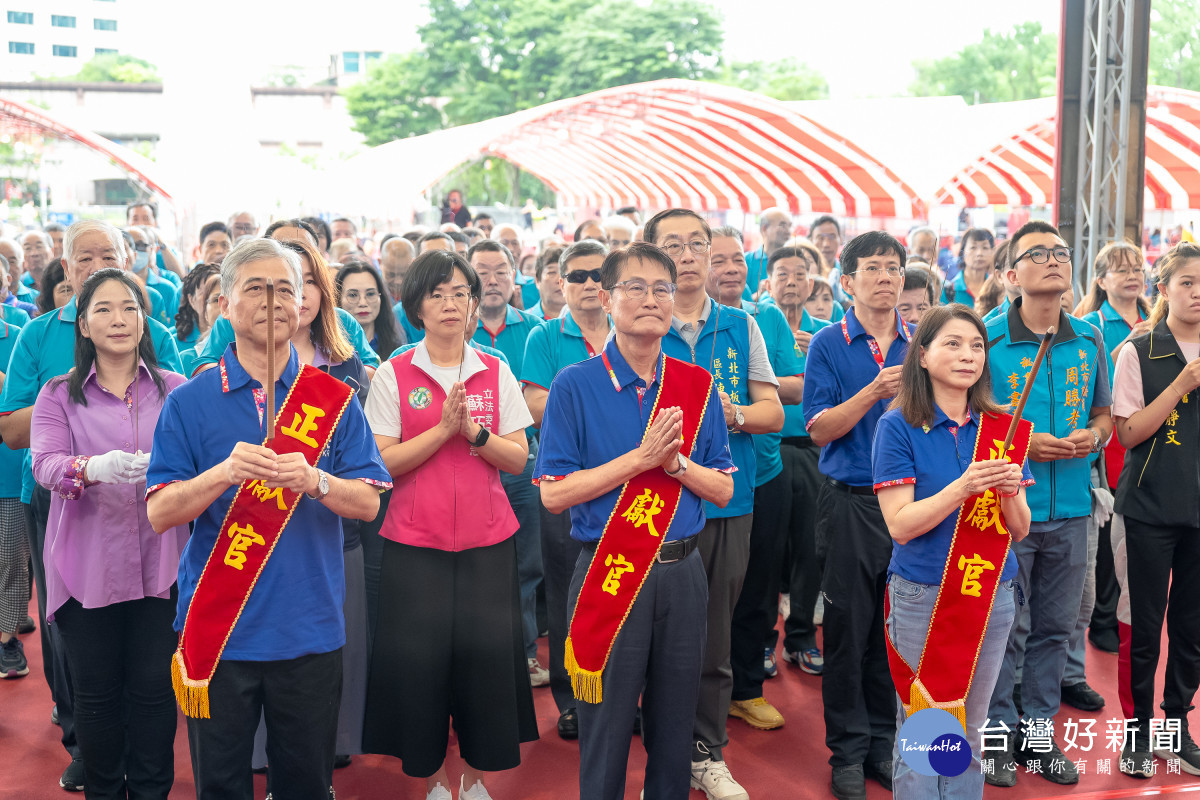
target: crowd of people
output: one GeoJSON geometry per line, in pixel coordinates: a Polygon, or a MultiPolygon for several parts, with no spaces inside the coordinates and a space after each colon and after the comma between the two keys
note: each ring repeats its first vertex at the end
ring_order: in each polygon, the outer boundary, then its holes
{"type": "Polygon", "coordinates": [[[1186,720],[1200,679],[1200,590],[1187,579],[1200,564],[1200,245],[1181,241],[1150,266],[1137,245],[1114,241],[1095,255],[1093,283],[1076,303],[1074,252],[1050,223],[1029,221],[1001,242],[986,228],[965,229],[947,270],[933,229],[848,234],[832,215],[801,227],[785,209],[764,211],[749,249],[742,231],[678,207],[648,216],[631,207],[535,243],[523,228],[475,213],[452,191],[440,226],[373,237],[347,218],[259,220],[247,210],[205,225],[187,256],[163,240],[151,202],[131,204],[123,229],[98,220],[48,226],[0,240],[0,437],[0,679],[29,674],[21,637],[36,630],[68,764],[58,784],[96,798],[166,798],[172,789],[177,707],[183,710],[198,798],[252,798],[254,770],[266,770],[269,797],[312,800],[332,796],[333,771],[364,752],[394,756],[433,800],[486,800],[490,773],[519,768],[522,744],[538,738],[532,690],[550,688],[560,738],[578,741],[580,798],[624,798],[631,740],[639,732],[647,752],[644,798],[682,800],[695,788],[712,800],[749,800],[725,756],[731,716],[763,731],[786,724],[765,687],[785,668],[820,676],[832,795],[863,799],[870,779],[902,798],[981,797],[984,783],[1079,782],[1053,722],[1063,703],[1093,713],[1107,703],[1086,681],[1085,642],[1120,658],[1121,773],[1149,778],[1159,757],[1200,775],[1200,754],[1186,720]],[[926,775],[907,760],[897,731],[924,709],[949,711],[971,748],[971,762],[956,775],[926,775]],[[1164,617],[1169,641],[1160,716],[1153,707],[1164,617]],[[451,725],[466,769],[447,774],[451,725]]]}

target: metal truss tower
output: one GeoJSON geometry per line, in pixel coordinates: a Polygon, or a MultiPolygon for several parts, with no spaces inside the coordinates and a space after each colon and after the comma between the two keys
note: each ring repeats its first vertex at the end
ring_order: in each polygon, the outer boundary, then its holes
{"type": "Polygon", "coordinates": [[[1148,46],[1150,0],[1063,0],[1058,77],[1059,84],[1056,145],[1055,216],[1060,232],[1075,251],[1076,300],[1081,300],[1092,279],[1095,255],[1107,242],[1127,238],[1140,244],[1143,213],[1148,46]]]}

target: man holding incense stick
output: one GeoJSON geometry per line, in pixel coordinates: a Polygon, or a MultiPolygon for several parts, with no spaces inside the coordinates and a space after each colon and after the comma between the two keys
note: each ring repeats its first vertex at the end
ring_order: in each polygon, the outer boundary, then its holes
{"type": "Polygon", "coordinates": [[[1003,732],[1002,724],[1014,733],[1005,752],[984,754],[994,760],[994,769],[984,777],[994,786],[1014,786],[1017,765],[1039,764],[1041,777],[1058,784],[1077,784],[1079,774],[1054,741],[1053,720],[1060,706],[1060,687],[1067,656],[1067,642],[1078,618],[1087,564],[1087,524],[1091,511],[1090,454],[1100,451],[1112,433],[1111,396],[1101,333],[1092,325],[1065,313],[1060,306],[1061,295],[1070,288],[1072,273],[1071,250],[1050,224],[1033,220],[1018,230],[1009,243],[1008,279],[1022,292],[1006,313],[987,323],[992,388],[997,402],[1017,404],[1045,333],[1056,330],[1024,408],[1024,418],[1034,424],[1028,452],[1035,484],[1027,490],[1032,519],[1028,536],[1012,546],[1020,567],[1016,580],[1019,604],[1023,599],[1031,619],[1027,637],[1022,642],[1021,626],[1014,624],[989,709],[991,725],[1003,732]],[[1021,719],[1013,700],[1015,673],[1023,646],[1024,654],[1021,719]]]}
{"type": "Polygon", "coordinates": [[[552,381],[542,420],[542,444],[535,467],[543,503],[552,514],[570,508],[573,537],[583,543],[568,595],[573,598],[565,661],[578,701],[581,800],[617,800],[624,796],[628,754],[639,693],[643,699],[643,741],[647,751],[645,796],[662,800],[687,800],[691,775],[692,730],[704,652],[708,587],[697,541],[705,522],[705,500],[724,507],[734,495],[733,469],[720,399],[708,370],[665,356],[661,344],[671,325],[677,266],[663,250],[641,242],[607,255],[601,267],[601,301],[616,330],[598,357],[566,367],[552,381]]]}
{"type": "Polygon", "coordinates": [[[344,644],[342,535],[339,517],[372,520],[378,511],[378,490],[390,481],[351,387],[301,362],[289,341],[297,326],[302,277],[297,254],[267,238],[239,244],[222,262],[220,311],[232,324],[236,339],[217,365],[171,394],[158,422],[147,479],[148,516],[156,531],[195,521],[193,533],[179,563],[177,628],[182,636],[170,666],[176,695],[187,717],[197,798],[252,798],[251,746],[260,715],[266,710],[270,790],[278,797],[324,800],[330,789],[341,681],[341,648],[344,644]],[[273,438],[267,434],[267,384],[274,383],[277,412],[273,438]],[[268,326],[273,328],[275,374],[268,374],[268,326]],[[273,281],[275,303],[267,303],[267,281],[273,281]]]}

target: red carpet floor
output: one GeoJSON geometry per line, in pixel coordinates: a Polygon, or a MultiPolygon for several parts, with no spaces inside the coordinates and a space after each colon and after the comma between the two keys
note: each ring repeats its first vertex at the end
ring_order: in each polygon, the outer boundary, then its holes
{"type": "MultiPolygon", "coordinates": [[[[733,775],[745,786],[752,800],[801,800],[831,798],[819,679],[780,662],[780,677],[767,682],[766,695],[788,719],[783,728],[768,732],[755,731],[736,718],[729,721],[730,744],[725,753],[733,775]]],[[[38,634],[22,636],[32,672],[25,678],[0,682],[0,800],[34,800],[71,798],[56,782],[68,759],[59,742],[59,729],[50,723],[51,700],[44,680],[38,634]]],[[[1105,748],[1105,721],[1120,716],[1115,687],[1116,657],[1088,648],[1088,680],[1110,703],[1096,718],[1096,742],[1090,753],[1067,753],[1073,759],[1087,759],[1086,772],[1078,786],[1063,789],[1035,775],[1020,775],[1016,789],[986,789],[985,800],[1027,800],[1062,797],[1092,800],[1133,797],[1200,798],[1200,780],[1189,775],[1166,775],[1164,762],[1157,762],[1161,772],[1145,782],[1119,775],[1115,754],[1105,748]],[[1111,761],[1111,775],[1097,774],[1097,761],[1111,761]]],[[[535,699],[542,739],[523,747],[523,763],[518,769],[489,779],[489,789],[495,800],[559,800],[578,796],[577,746],[556,736],[557,714],[548,689],[535,689],[535,699]]],[[[404,776],[397,760],[375,756],[356,756],[352,765],[335,773],[334,782],[338,800],[386,798],[390,800],[424,800],[424,783],[404,776]]],[[[176,780],[172,797],[186,800],[195,796],[182,717],[176,740],[176,780]]],[[[626,800],[638,799],[646,757],[636,737],[631,748],[626,800]]],[[[868,800],[883,800],[891,795],[869,780],[868,800]]],[[[1060,730],[1064,721],[1088,717],[1068,708],[1059,717],[1060,730]]],[[[454,754],[448,767],[455,783],[462,765],[454,754]]],[[[265,778],[257,777],[257,797],[265,796],[265,778]]],[[[1192,730],[1200,730],[1200,713],[1191,715],[1192,730]]],[[[700,792],[692,792],[692,800],[704,800],[700,792]]]]}

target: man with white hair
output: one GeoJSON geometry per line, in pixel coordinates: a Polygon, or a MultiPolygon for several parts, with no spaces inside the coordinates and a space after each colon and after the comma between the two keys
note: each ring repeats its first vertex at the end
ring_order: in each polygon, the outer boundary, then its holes
{"type": "Polygon", "coordinates": [[[177,698],[186,715],[197,799],[253,798],[252,742],[260,717],[265,715],[271,792],[284,799],[323,800],[330,794],[342,677],[344,571],[340,517],[371,521],[379,510],[379,488],[392,485],[352,387],[309,365],[302,365],[290,340],[297,328],[303,279],[298,254],[271,239],[252,239],[234,248],[222,263],[220,308],[236,335],[218,365],[170,393],[159,418],[147,478],[147,515],[158,532],[194,521],[193,532],[179,562],[177,630],[182,634],[172,665],[177,698]],[[267,410],[264,386],[272,387],[275,407],[267,410]]]}
{"type": "MultiPolygon", "coordinates": [[[[28,448],[33,405],[41,389],[49,380],[74,368],[76,305],[74,296],[59,312],[44,314],[30,321],[21,331],[13,351],[0,400],[0,435],[7,446],[15,450],[28,448]]],[[[50,501],[50,491],[33,484],[31,462],[26,460],[25,485],[32,488],[25,510],[37,595],[44,669],[62,728],[62,743],[73,758],[60,780],[60,786],[72,791],[83,790],[83,767],[75,741],[73,707],[70,679],[56,627],[46,625],[45,565],[43,556],[50,501]]],[[[125,268],[126,248],[121,233],[107,222],[87,220],[70,225],[65,235],[63,260],[66,277],[78,296],[85,279],[104,267],[125,268]]],[[[160,367],[183,373],[174,337],[167,328],[151,318],[147,322],[160,367]]]]}
{"type": "Polygon", "coordinates": [[[601,227],[608,241],[608,248],[615,249],[628,246],[634,239],[636,227],[627,217],[614,215],[607,218],[601,223],[601,227]]]}
{"type": "Polygon", "coordinates": [[[919,226],[912,229],[908,238],[908,249],[910,254],[920,258],[936,270],[938,266],[938,237],[936,231],[931,226],[919,226]]]}
{"type": "MultiPolygon", "coordinates": [[[[412,242],[400,236],[394,236],[386,241],[381,249],[380,267],[382,276],[392,298],[398,302],[400,298],[403,282],[408,269],[416,255],[412,242]]],[[[391,354],[382,354],[386,357],[391,354]]]]}
{"type": "Polygon", "coordinates": [[[24,281],[27,286],[32,287],[40,285],[43,271],[45,267],[52,259],[53,242],[47,234],[38,228],[24,232],[21,237],[21,243],[25,256],[24,266],[26,274],[24,281]]]}
{"type": "Polygon", "coordinates": [[[788,211],[780,208],[770,208],[761,213],[759,225],[762,242],[761,247],[750,253],[746,254],[747,274],[746,286],[743,292],[743,300],[752,301],[760,290],[760,283],[768,277],[767,265],[771,255],[784,246],[792,233],[793,227],[792,217],[788,211]]]}
{"type": "MultiPolygon", "coordinates": [[[[496,227],[492,237],[506,247],[516,263],[520,260],[522,252],[522,244],[520,232],[515,225],[506,223],[496,227]]],[[[531,309],[539,302],[540,296],[536,281],[532,278],[522,273],[514,268],[516,288],[521,292],[522,304],[522,309],[531,309]]]]}
{"type": "Polygon", "coordinates": [[[38,290],[25,282],[24,277],[24,252],[19,242],[11,238],[0,238],[0,256],[4,256],[9,261],[10,281],[10,291],[18,301],[30,304],[36,304],[38,290]]]}
{"type": "Polygon", "coordinates": [[[260,227],[253,212],[249,211],[238,211],[230,216],[227,225],[230,237],[235,240],[243,236],[248,236],[257,237],[259,232],[260,227]]]}

